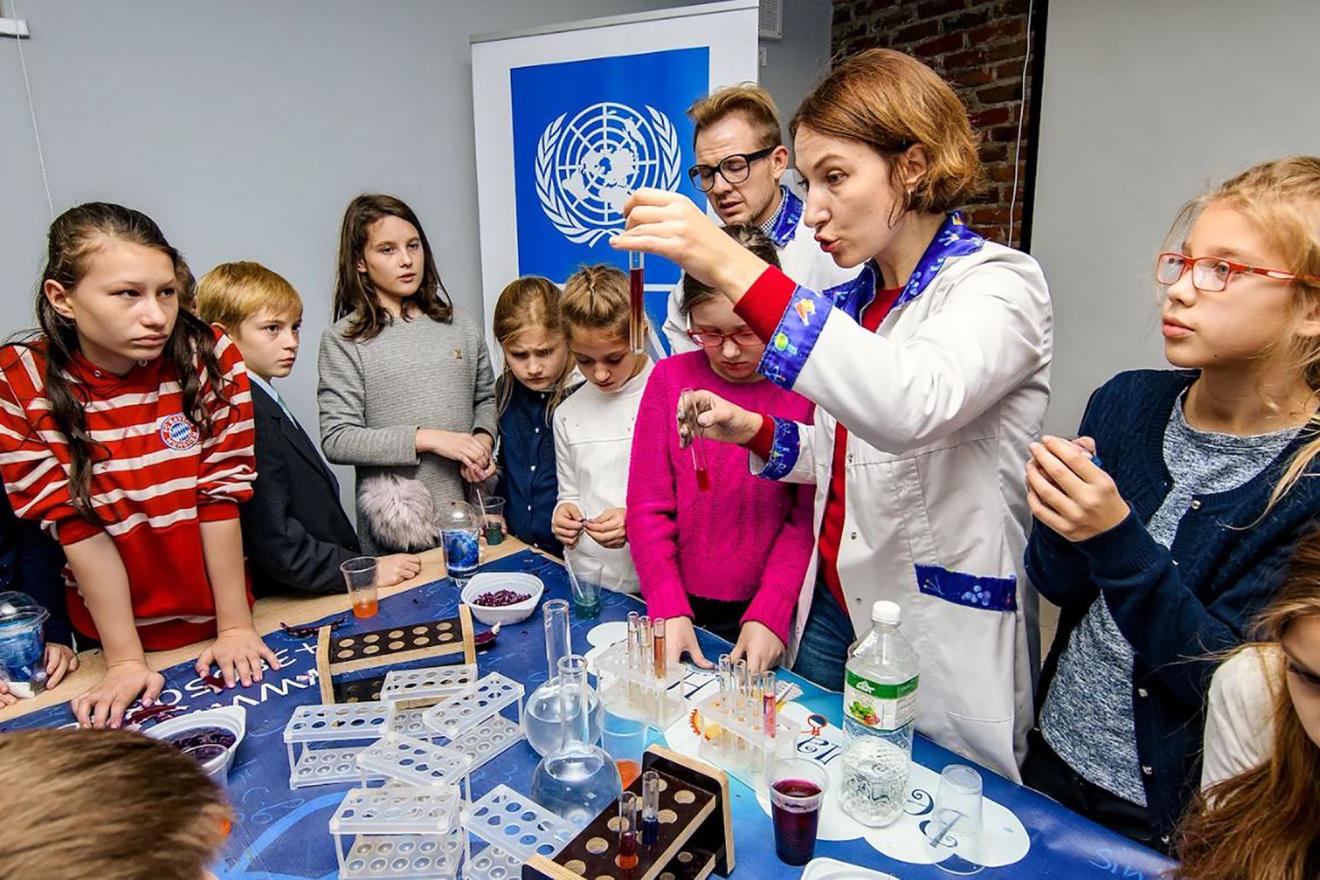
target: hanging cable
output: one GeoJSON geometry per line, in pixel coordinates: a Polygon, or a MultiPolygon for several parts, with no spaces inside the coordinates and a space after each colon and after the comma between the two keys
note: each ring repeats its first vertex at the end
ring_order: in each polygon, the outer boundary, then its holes
{"type": "MultiPolygon", "coordinates": [[[[23,47],[24,40],[20,36],[16,41],[33,134],[42,181],[51,220],[55,218],[53,200],[39,130],[35,108],[23,47]]],[[[17,0],[12,0],[13,17],[17,20],[22,19],[17,0]]],[[[3,2],[0,0],[0,18],[3,13],[3,2]]]]}
{"type": "Polygon", "coordinates": [[[1019,110],[1014,158],[1012,188],[1009,208],[1007,245],[1012,246],[1016,200],[1019,181],[1023,123],[1026,108],[1028,67],[1031,55],[1032,39],[1031,31],[1034,8],[1034,0],[1030,0],[1028,9],[1025,35],[1026,47],[1024,54],[1022,73],[1022,89],[1019,110]]]}

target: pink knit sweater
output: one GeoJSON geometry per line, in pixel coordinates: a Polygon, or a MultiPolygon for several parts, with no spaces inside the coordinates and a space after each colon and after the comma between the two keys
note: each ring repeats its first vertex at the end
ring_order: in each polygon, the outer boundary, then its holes
{"type": "Polygon", "coordinates": [[[642,397],[632,448],[627,499],[627,538],[650,616],[657,617],[693,616],[687,595],[726,601],[751,601],[742,623],[753,619],[765,625],[787,644],[794,608],[813,547],[812,514],[814,487],[765,480],[751,474],[747,450],[734,445],[708,441],[704,444],[711,491],[699,491],[690,451],[679,449],[675,418],[680,392],[687,387],[707,389],[748,410],[810,423],[814,406],[804,398],[765,381],[748,384],[732,384],[715,374],[702,350],[666,358],[657,364],[642,397]]]}

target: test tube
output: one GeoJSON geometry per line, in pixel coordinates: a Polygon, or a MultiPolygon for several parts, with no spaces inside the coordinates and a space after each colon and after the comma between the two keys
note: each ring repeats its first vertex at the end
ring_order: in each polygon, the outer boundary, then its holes
{"type": "Polygon", "coordinates": [[[762,695],[763,719],[766,737],[771,740],[776,736],[777,728],[777,687],[776,676],[773,671],[766,671],[762,676],[762,695]]]}
{"type": "Polygon", "coordinates": [[[748,744],[741,734],[741,730],[747,726],[749,686],[747,664],[745,658],[741,658],[734,664],[735,714],[735,719],[740,729],[734,740],[734,761],[740,765],[745,758],[748,744]]]}
{"type": "Polygon", "coordinates": [[[626,871],[635,868],[638,863],[638,812],[637,795],[630,791],[624,791],[619,798],[619,824],[618,828],[619,842],[616,863],[619,868],[626,871]]]}
{"type": "Polygon", "coordinates": [[[745,658],[740,658],[734,665],[734,673],[738,707],[740,712],[744,710],[750,690],[750,685],[748,669],[745,658]]]}
{"type": "Polygon", "coordinates": [[[658,841],[658,834],[659,822],[658,818],[659,806],[659,777],[657,771],[649,770],[642,775],[642,800],[641,843],[648,848],[655,846],[658,841]]]}
{"type": "Polygon", "coordinates": [[[696,389],[686,388],[681,391],[680,397],[683,407],[685,420],[692,435],[690,452],[698,489],[702,492],[710,491],[711,485],[706,460],[703,432],[696,421],[700,411],[696,402],[696,389]]]}
{"type": "Polygon", "coordinates": [[[634,354],[645,354],[645,326],[644,273],[644,255],[639,252],[629,252],[630,332],[630,347],[634,354]]]}
{"type": "Polygon", "coordinates": [[[652,674],[653,654],[653,631],[651,618],[643,614],[640,618],[641,648],[642,672],[647,675],[652,674]]]}
{"type": "Polygon", "coordinates": [[[666,623],[664,618],[655,618],[653,625],[653,638],[654,674],[657,679],[665,679],[667,672],[666,637],[665,633],[666,623]]]}
{"type": "MultiPolygon", "coordinates": [[[[640,614],[635,611],[630,611],[627,616],[627,665],[630,670],[635,670],[638,664],[639,653],[640,614]]],[[[635,700],[635,684],[630,679],[627,686],[629,703],[635,700]]]]}

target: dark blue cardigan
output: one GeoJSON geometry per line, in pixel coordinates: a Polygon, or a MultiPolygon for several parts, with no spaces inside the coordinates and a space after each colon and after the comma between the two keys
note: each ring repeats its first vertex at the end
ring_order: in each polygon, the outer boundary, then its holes
{"type": "Polygon", "coordinates": [[[1166,842],[1199,783],[1205,697],[1218,655],[1240,643],[1255,614],[1269,601],[1281,580],[1290,550],[1320,512],[1320,464],[1313,463],[1304,478],[1263,518],[1259,518],[1283,469],[1300,447],[1317,435],[1308,428],[1255,479],[1232,491],[1196,496],[1180,521],[1171,550],[1157,543],[1144,527],[1168,494],[1171,483],[1163,458],[1163,438],[1170,411],[1179,394],[1197,377],[1194,371],[1133,371],[1116,376],[1092,395],[1078,433],[1095,438],[1098,456],[1132,510],[1126,520],[1106,533],[1074,545],[1037,521],[1026,549],[1026,569],[1041,595],[1061,607],[1060,624],[1037,690],[1038,708],[1043,702],[1068,638],[1102,590],[1119,629],[1135,649],[1133,696],[1137,748],[1152,821],[1166,842]]]}

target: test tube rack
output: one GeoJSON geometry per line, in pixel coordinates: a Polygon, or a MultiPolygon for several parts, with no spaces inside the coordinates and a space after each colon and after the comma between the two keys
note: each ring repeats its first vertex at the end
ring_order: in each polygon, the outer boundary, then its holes
{"type": "Polygon", "coordinates": [[[356,781],[361,776],[355,758],[366,742],[378,739],[385,730],[389,714],[387,706],[377,701],[347,704],[317,704],[297,706],[283,732],[289,763],[291,788],[356,781]]]}
{"type": "Polygon", "coordinates": [[[698,754],[708,762],[720,767],[755,790],[763,780],[766,767],[776,759],[792,757],[796,747],[797,729],[776,717],[773,735],[767,730],[760,705],[746,705],[739,709],[736,695],[716,694],[699,701],[695,707],[697,717],[705,731],[698,754]]]}
{"type": "Polygon", "coordinates": [[[522,698],[525,690],[522,685],[498,673],[489,673],[467,688],[423,711],[421,718],[425,727],[434,733],[454,741],[512,705],[517,711],[519,732],[522,728],[522,698]]]}
{"type": "Polygon", "coordinates": [[[451,783],[422,787],[389,787],[382,789],[359,788],[349,791],[329,821],[330,833],[335,837],[340,880],[370,880],[398,877],[425,878],[456,878],[461,861],[470,851],[469,839],[460,822],[462,797],[458,787],[451,783]]]}
{"type": "MultiPolygon", "coordinates": [[[[643,769],[657,771],[661,780],[659,828],[655,844],[638,849],[638,862],[633,868],[623,869],[616,863],[619,828],[617,799],[551,857],[537,852],[528,858],[522,870],[522,880],[651,880],[663,876],[681,880],[699,880],[713,873],[726,878],[735,867],[731,806],[727,775],[717,768],[654,744],[643,754],[643,769]]],[[[640,777],[627,790],[640,794],[643,782],[640,777]]]]}
{"type": "Polygon", "coordinates": [[[571,823],[546,809],[528,797],[501,784],[494,787],[465,811],[464,826],[468,832],[524,864],[529,860],[537,857],[544,858],[554,855],[574,836],[575,828],[571,823]]]}
{"type": "Polygon", "coordinates": [[[463,692],[475,685],[478,679],[477,664],[461,664],[409,669],[390,670],[386,675],[379,696],[380,701],[389,703],[396,712],[418,708],[427,708],[463,692]]]}
{"type": "Polygon", "coordinates": [[[474,762],[472,756],[457,750],[416,739],[387,730],[381,738],[357,754],[356,762],[362,777],[362,787],[367,789],[369,780],[382,777],[415,786],[430,786],[462,783],[462,789],[470,799],[470,773],[474,762]]]}
{"type": "MultiPolygon", "coordinates": [[[[662,730],[682,720],[687,715],[688,707],[677,686],[682,680],[682,666],[673,663],[665,676],[657,677],[631,665],[626,642],[620,642],[606,648],[591,661],[598,675],[610,676],[613,680],[608,689],[610,704],[625,706],[634,713],[652,719],[652,724],[662,730]]],[[[602,700],[607,696],[602,692],[602,700]]]]}
{"type": "Polygon", "coordinates": [[[316,654],[319,683],[323,705],[335,702],[334,677],[347,673],[412,662],[462,652],[464,664],[475,667],[477,661],[471,610],[465,605],[459,605],[458,617],[402,625],[363,633],[334,634],[330,625],[322,626],[318,631],[316,654]]]}

